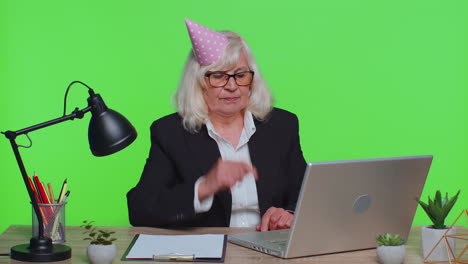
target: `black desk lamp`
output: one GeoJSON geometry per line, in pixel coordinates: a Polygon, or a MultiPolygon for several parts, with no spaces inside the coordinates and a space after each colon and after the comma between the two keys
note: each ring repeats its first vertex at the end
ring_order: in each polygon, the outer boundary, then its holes
{"type": "Polygon", "coordinates": [[[20,135],[65,121],[83,118],[84,114],[91,111],[92,115],[89,126],[88,136],[91,152],[96,156],[102,156],[109,155],[121,150],[131,144],[137,138],[137,133],[135,129],[127,119],[115,111],[108,108],[99,94],[95,94],[93,90],[85,84],[79,81],[73,81],[68,87],[65,96],[65,107],[66,109],[66,97],[71,86],[77,82],[87,87],[90,96],[87,100],[89,106],[81,110],[76,109],[69,115],[65,115],[65,110],[62,117],[32,126],[16,131],[11,131],[1,132],[9,139],[25,184],[29,194],[31,202],[38,219],[38,237],[32,237],[29,244],[18,245],[11,248],[11,258],[16,260],[32,262],[48,262],[64,260],[71,258],[71,248],[65,245],[53,245],[51,238],[44,237],[43,217],[40,211],[34,192],[29,185],[28,178],[25,168],[18,149],[20,146],[16,144],[15,138],[20,135]]]}

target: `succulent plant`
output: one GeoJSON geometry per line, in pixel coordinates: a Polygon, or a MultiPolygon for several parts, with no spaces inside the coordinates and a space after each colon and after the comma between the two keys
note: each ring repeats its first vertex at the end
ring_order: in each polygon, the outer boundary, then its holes
{"type": "Polygon", "coordinates": [[[379,246],[399,246],[405,244],[406,241],[401,238],[399,234],[392,236],[391,234],[387,233],[384,235],[380,235],[376,238],[376,242],[377,242],[379,246]]]}
{"type": "Polygon", "coordinates": [[[93,226],[94,221],[89,221],[85,220],[81,226],[79,226],[85,230],[82,234],[87,234],[88,237],[84,238],[84,240],[91,240],[90,244],[103,245],[110,245],[117,239],[110,236],[116,232],[104,230],[97,230],[97,228],[93,226]]]}
{"type": "Polygon", "coordinates": [[[416,198],[416,200],[421,206],[424,210],[433,223],[433,229],[445,229],[445,220],[457,200],[460,193],[460,189],[456,195],[449,199],[447,192],[444,199],[442,199],[441,191],[437,190],[435,196],[433,200],[428,196],[428,204],[416,198]]]}

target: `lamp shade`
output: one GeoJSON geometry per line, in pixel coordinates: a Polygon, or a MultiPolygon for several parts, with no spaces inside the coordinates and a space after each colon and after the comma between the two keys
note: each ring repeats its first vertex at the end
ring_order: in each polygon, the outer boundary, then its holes
{"type": "Polygon", "coordinates": [[[107,107],[99,94],[90,93],[91,96],[88,99],[88,103],[91,108],[92,115],[89,126],[88,132],[88,136],[91,152],[96,156],[104,156],[112,154],[123,149],[132,143],[137,138],[137,132],[133,126],[124,116],[113,110],[108,108],[107,107]]]}

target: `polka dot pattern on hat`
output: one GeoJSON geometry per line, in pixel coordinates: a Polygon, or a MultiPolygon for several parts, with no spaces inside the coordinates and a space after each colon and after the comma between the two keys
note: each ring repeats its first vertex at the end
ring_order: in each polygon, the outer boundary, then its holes
{"type": "Polygon", "coordinates": [[[227,37],[215,31],[201,25],[186,18],[185,20],[189,35],[192,42],[193,50],[199,64],[206,66],[211,64],[215,62],[220,58],[224,51],[224,50],[228,43],[227,37]]]}

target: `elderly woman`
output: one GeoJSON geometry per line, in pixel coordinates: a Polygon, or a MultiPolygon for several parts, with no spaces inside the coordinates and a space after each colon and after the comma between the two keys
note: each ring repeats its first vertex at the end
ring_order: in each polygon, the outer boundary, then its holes
{"type": "Polygon", "coordinates": [[[231,32],[216,32],[187,19],[186,23],[192,42],[193,50],[188,57],[179,87],[175,95],[178,112],[164,117],[154,122],[151,127],[151,149],[139,183],[127,193],[130,223],[135,226],[173,227],[202,226],[242,227],[250,226],[262,231],[290,228],[306,165],[300,146],[297,117],[292,113],[272,107],[272,97],[260,74],[249,47],[238,34],[231,32]]]}

